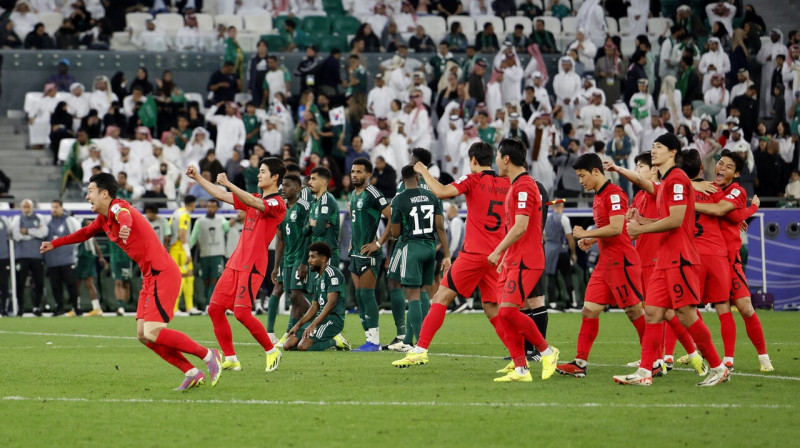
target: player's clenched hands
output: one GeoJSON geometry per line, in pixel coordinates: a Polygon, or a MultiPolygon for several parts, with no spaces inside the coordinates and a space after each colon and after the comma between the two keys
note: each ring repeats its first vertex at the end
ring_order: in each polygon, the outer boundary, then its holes
{"type": "Polygon", "coordinates": [[[641,224],[637,221],[634,220],[627,223],[627,231],[630,237],[635,237],[641,234],[641,224]]]}
{"type": "Polygon", "coordinates": [[[126,241],[130,235],[130,229],[128,226],[124,225],[120,227],[119,234],[119,238],[123,240],[123,242],[127,242],[126,241]]]}
{"type": "Polygon", "coordinates": [[[583,239],[586,235],[586,230],[581,226],[574,226],[573,231],[573,237],[579,239],[583,239]]]}
{"type": "Polygon", "coordinates": [[[40,253],[43,254],[47,252],[51,251],[55,248],[51,242],[42,242],[41,246],[40,247],[40,253]]]}
{"type": "Polygon", "coordinates": [[[421,162],[417,162],[413,167],[415,172],[419,174],[422,174],[423,172],[427,171],[427,167],[423,164],[421,162]]]}
{"type": "Polygon", "coordinates": [[[488,256],[488,260],[491,265],[496,266],[497,266],[500,260],[501,256],[501,254],[495,251],[488,256]]]}
{"type": "Polygon", "coordinates": [[[191,165],[185,170],[185,175],[190,178],[196,180],[199,175],[198,171],[197,173],[197,168],[191,165]]]}
{"type": "Polygon", "coordinates": [[[631,221],[639,222],[640,215],[638,209],[634,207],[630,207],[626,213],[626,220],[630,222],[631,221]]]}
{"type": "Polygon", "coordinates": [[[226,173],[219,173],[216,180],[219,185],[226,187],[228,187],[232,185],[230,181],[228,179],[226,173]]]}
{"type": "Polygon", "coordinates": [[[589,238],[581,238],[578,242],[578,248],[584,251],[588,251],[589,249],[593,244],[593,240],[589,238]]]}

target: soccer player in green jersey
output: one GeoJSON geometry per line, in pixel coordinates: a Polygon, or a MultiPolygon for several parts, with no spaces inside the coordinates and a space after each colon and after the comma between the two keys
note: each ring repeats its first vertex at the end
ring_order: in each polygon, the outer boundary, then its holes
{"type": "Polygon", "coordinates": [[[307,228],[306,232],[311,234],[311,242],[324,242],[331,248],[332,254],[328,264],[337,268],[340,260],[339,245],[339,233],[340,223],[338,203],[334,196],[327,191],[331,176],[330,170],[322,166],[312,169],[308,185],[313,193],[307,228]]]}
{"type": "Polygon", "coordinates": [[[350,212],[352,223],[352,238],[349,252],[350,258],[349,268],[355,289],[356,300],[362,325],[366,336],[366,343],[353,351],[373,352],[381,350],[378,321],[379,317],[375,291],[376,282],[382,261],[382,247],[390,237],[390,230],[388,226],[383,234],[378,239],[377,234],[382,215],[388,222],[391,218],[391,208],[388,201],[378,189],[368,183],[373,171],[372,163],[365,158],[357,158],[352,162],[351,177],[355,189],[350,198],[350,212]]]}
{"type": "Polygon", "coordinates": [[[338,268],[329,264],[332,256],[331,248],[325,242],[314,242],[308,248],[308,264],[311,271],[318,274],[312,282],[312,291],[313,303],[305,314],[289,331],[289,337],[284,346],[286,350],[313,351],[322,351],[334,347],[341,350],[350,350],[350,345],[341,334],[344,325],[345,313],[344,294],[346,290],[346,284],[344,276],[338,268]]]}
{"type": "Polygon", "coordinates": [[[436,236],[437,234],[445,256],[442,267],[445,272],[450,268],[451,263],[448,243],[444,227],[441,203],[431,191],[420,187],[417,174],[412,165],[404,166],[401,172],[406,189],[392,199],[391,231],[398,241],[389,269],[389,277],[402,285],[408,304],[407,328],[404,344],[413,345],[413,340],[418,339],[423,319],[423,313],[420,299],[422,288],[433,283],[436,260],[436,236]]]}
{"type": "Polygon", "coordinates": [[[277,344],[280,346],[287,341],[289,331],[302,316],[308,311],[310,304],[304,295],[309,289],[307,284],[308,268],[306,261],[307,249],[310,243],[310,235],[306,234],[305,228],[310,210],[310,204],[298,196],[303,183],[299,177],[293,173],[284,177],[282,184],[282,190],[286,203],[287,211],[284,219],[278,230],[276,243],[274,267],[271,277],[275,287],[269,299],[267,313],[267,332],[274,338],[274,327],[279,305],[280,296],[287,290],[291,301],[291,312],[286,332],[277,344]]]}

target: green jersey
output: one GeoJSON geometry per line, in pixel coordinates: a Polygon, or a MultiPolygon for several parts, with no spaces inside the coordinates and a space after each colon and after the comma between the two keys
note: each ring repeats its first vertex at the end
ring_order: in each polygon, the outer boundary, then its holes
{"type": "Polygon", "coordinates": [[[258,181],[257,176],[260,168],[249,166],[243,171],[243,175],[245,182],[245,190],[249,193],[259,193],[258,185],[258,181]]]}
{"type": "Polygon", "coordinates": [[[345,317],[345,299],[346,283],[343,275],[341,271],[335,267],[328,265],[324,271],[319,273],[313,281],[311,294],[313,300],[318,302],[319,306],[317,317],[328,302],[328,294],[335,293],[339,294],[336,305],[326,318],[331,319],[337,319],[343,322],[345,317]]]}
{"type": "Polygon", "coordinates": [[[225,235],[229,228],[229,221],[220,216],[215,216],[212,218],[206,216],[198,218],[193,227],[190,237],[190,247],[196,244],[199,248],[199,257],[225,256],[225,235]]]}
{"type": "Polygon", "coordinates": [[[314,220],[315,224],[313,227],[309,226],[311,237],[311,242],[324,242],[329,245],[334,255],[332,258],[338,263],[339,247],[338,241],[340,224],[339,219],[339,204],[331,193],[327,192],[323,195],[314,201],[310,208],[309,220],[314,220]]]}
{"type": "MultiPolygon", "coordinates": [[[[431,191],[427,184],[425,180],[422,176],[419,176],[419,188],[429,191],[431,191]]],[[[406,190],[405,183],[401,180],[397,188],[397,196],[401,193],[406,190]]],[[[437,198],[435,199],[438,204],[440,209],[443,209],[442,201],[437,198]]]]}
{"type": "MultiPolygon", "coordinates": [[[[376,237],[382,213],[385,208],[389,206],[389,203],[382,193],[373,186],[369,185],[359,194],[354,191],[349,198],[350,204],[350,212],[352,224],[352,238],[349,253],[351,257],[364,258],[368,258],[361,255],[361,247],[374,241],[376,237]]],[[[381,251],[376,251],[372,256],[381,257],[381,251]]]]}
{"type": "Polygon", "coordinates": [[[493,145],[496,143],[496,135],[497,131],[493,126],[488,126],[485,128],[478,127],[478,135],[481,140],[486,143],[493,145]]]}
{"type": "MultiPolygon", "coordinates": [[[[246,134],[248,135],[255,130],[260,128],[260,122],[257,116],[253,115],[243,114],[242,116],[242,120],[244,124],[246,134]]],[[[252,136],[247,138],[245,142],[252,144],[258,143],[260,136],[258,131],[252,136]]]]}
{"type": "Polygon", "coordinates": [[[429,190],[420,188],[407,189],[393,198],[391,220],[392,224],[401,224],[401,235],[397,244],[404,244],[411,240],[415,240],[427,242],[434,246],[436,241],[435,216],[442,214],[442,204],[429,190]]]}
{"type": "Polygon", "coordinates": [[[283,254],[281,264],[287,267],[295,266],[297,264],[305,264],[307,255],[307,248],[309,244],[309,236],[303,231],[307,223],[311,205],[299,197],[293,206],[287,208],[286,216],[279,227],[283,240],[283,254]]]}

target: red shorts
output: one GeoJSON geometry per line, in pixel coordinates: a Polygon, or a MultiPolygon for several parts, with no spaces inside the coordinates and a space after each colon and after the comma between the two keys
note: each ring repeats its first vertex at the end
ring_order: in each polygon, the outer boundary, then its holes
{"type": "Polygon", "coordinates": [[[648,292],[645,299],[645,305],[669,309],[677,309],[687,306],[696,306],[700,304],[700,299],[696,292],[700,290],[697,272],[699,267],[692,265],[677,267],[671,267],[664,269],[655,269],[651,277],[648,292]]]}
{"type": "Polygon", "coordinates": [[[743,298],[750,297],[751,295],[748,283],[746,279],[740,255],[737,253],[735,261],[730,267],[730,300],[737,300],[743,298]]]}
{"type": "Polygon", "coordinates": [[[471,297],[476,288],[480,288],[482,302],[496,303],[500,300],[498,288],[499,274],[497,271],[497,267],[490,264],[487,257],[483,255],[461,252],[444,277],[441,284],[454,291],[459,295],[463,297],[471,297]]]}
{"type": "Polygon", "coordinates": [[[214,289],[210,301],[224,307],[226,309],[233,310],[235,306],[242,306],[252,309],[259,289],[264,278],[264,276],[254,272],[241,271],[225,268],[214,289]]]}
{"type": "Polygon", "coordinates": [[[642,286],[642,294],[646,297],[650,280],[655,269],[655,265],[650,265],[648,266],[641,266],[641,270],[642,274],[641,278],[642,286]]]}
{"type": "Polygon", "coordinates": [[[699,286],[698,295],[704,304],[714,304],[726,302],[730,299],[730,292],[731,286],[729,262],[726,256],[702,255],[702,264],[697,266],[697,271],[699,282],[699,286]]]}
{"type": "Polygon", "coordinates": [[[594,270],[586,288],[585,301],[602,305],[616,306],[622,309],[641,303],[644,298],[641,285],[641,267],[637,265],[622,268],[602,269],[594,270]]]}
{"type": "Polygon", "coordinates": [[[147,322],[162,322],[167,323],[172,319],[176,302],[180,293],[182,279],[180,270],[176,264],[172,263],[168,270],[160,271],[154,271],[150,276],[144,276],[137,306],[137,310],[136,319],[142,319],[147,322]]]}
{"type": "Polygon", "coordinates": [[[500,281],[499,285],[502,289],[500,301],[504,303],[511,303],[523,306],[527,298],[534,297],[533,293],[538,282],[544,271],[543,269],[530,269],[508,268],[504,267],[500,275],[500,281]]]}

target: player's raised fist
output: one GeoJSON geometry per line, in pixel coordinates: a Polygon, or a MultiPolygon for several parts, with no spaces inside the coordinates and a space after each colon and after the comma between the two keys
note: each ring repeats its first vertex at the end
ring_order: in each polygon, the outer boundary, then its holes
{"type": "Polygon", "coordinates": [[[216,180],[219,185],[227,186],[230,182],[228,180],[226,173],[219,173],[216,180]]]}
{"type": "Polygon", "coordinates": [[[40,247],[40,253],[45,253],[50,251],[54,249],[53,243],[49,242],[42,242],[41,246],[40,247]]]}
{"type": "Polygon", "coordinates": [[[185,173],[186,176],[193,179],[197,176],[197,169],[193,166],[190,165],[186,170],[185,173]]]}
{"type": "Polygon", "coordinates": [[[420,162],[417,162],[413,167],[415,172],[419,174],[421,174],[425,171],[427,170],[426,166],[420,162]]]}
{"type": "Polygon", "coordinates": [[[757,207],[760,207],[760,200],[757,195],[754,195],[751,201],[751,203],[757,207]]]}
{"type": "Polygon", "coordinates": [[[125,242],[128,238],[130,235],[130,228],[126,225],[124,225],[120,227],[119,234],[119,238],[123,240],[125,242]]]}

